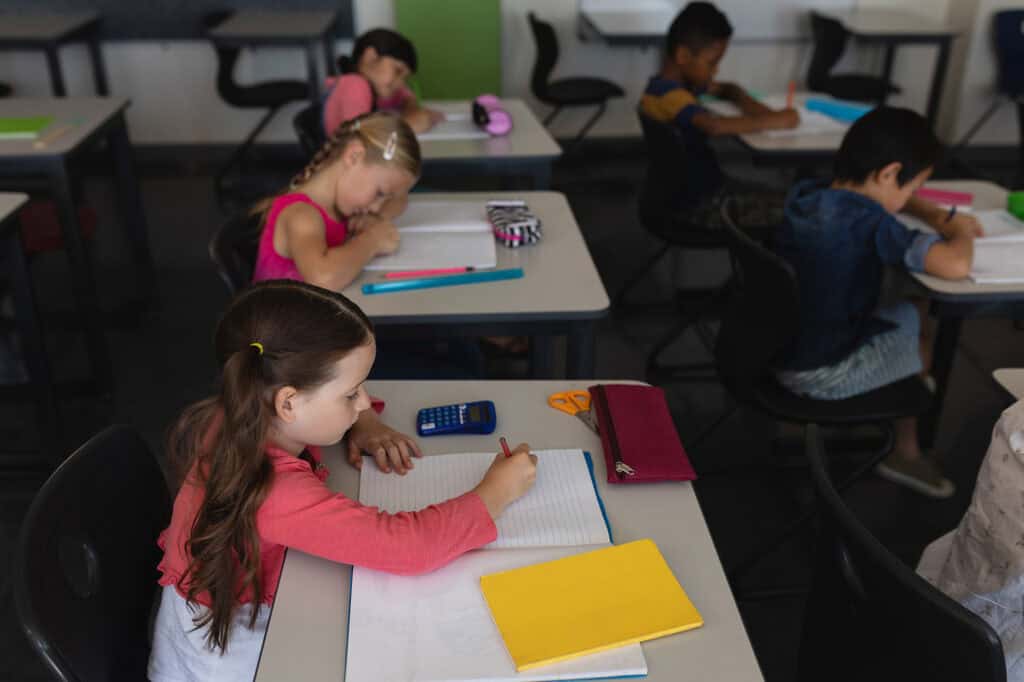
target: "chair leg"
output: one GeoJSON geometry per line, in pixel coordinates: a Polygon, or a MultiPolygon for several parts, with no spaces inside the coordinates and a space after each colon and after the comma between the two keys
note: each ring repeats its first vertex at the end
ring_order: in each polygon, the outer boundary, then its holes
{"type": "Polygon", "coordinates": [[[270,108],[267,112],[245,139],[233,152],[230,158],[221,168],[215,177],[215,187],[219,197],[224,191],[226,178],[230,172],[236,165],[240,166],[246,153],[253,144],[257,137],[269,123],[280,108],[279,106],[270,108]]]}
{"type": "Polygon", "coordinates": [[[587,133],[596,123],[604,113],[606,109],[607,101],[602,101],[598,106],[597,111],[588,120],[565,150],[565,155],[571,155],[577,148],[587,133]]]}
{"type": "MultiPolygon", "coordinates": [[[[745,601],[751,601],[796,595],[802,592],[789,588],[758,590],[743,592],[737,589],[737,582],[763,559],[772,554],[817,518],[817,508],[813,506],[786,525],[777,533],[759,544],[739,562],[727,572],[727,578],[737,599],[745,601]]],[[[836,486],[837,493],[841,494],[871,471],[891,450],[894,444],[894,435],[891,427],[885,429],[886,439],[882,447],[876,451],[861,465],[836,486]]]]}
{"type": "Polygon", "coordinates": [[[543,125],[546,126],[561,112],[562,108],[561,106],[558,106],[553,109],[543,121],[543,125]]]}
{"type": "Polygon", "coordinates": [[[638,269],[630,276],[622,287],[615,296],[613,303],[613,308],[617,310],[626,307],[626,295],[640,282],[644,280],[654,266],[664,258],[671,248],[671,244],[665,243],[658,250],[655,254],[646,261],[642,267],[638,269]]]}
{"type": "Polygon", "coordinates": [[[713,351],[713,341],[702,325],[710,319],[715,319],[731,293],[731,289],[727,284],[717,288],[685,290],[677,293],[678,307],[685,310],[687,303],[692,302],[696,305],[696,310],[684,313],[681,320],[658,340],[648,355],[646,370],[647,379],[653,383],[660,381],[717,381],[717,373],[713,362],[689,363],[670,365],[660,362],[660,356],[668,347],[692,327],[701,342],[709,351],[713,351]]]}

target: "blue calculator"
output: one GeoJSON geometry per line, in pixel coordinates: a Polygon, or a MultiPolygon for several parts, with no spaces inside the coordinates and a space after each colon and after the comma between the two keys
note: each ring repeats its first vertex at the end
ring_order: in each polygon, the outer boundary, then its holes
{"type": "Polygon", "coordinates": [[[496,422],[495,407],[493,401],[478,401],[474,402],[424,408],[417,412],[417,433],[421,436],[456,434],[490,434],[495,430],[496,422]]]}

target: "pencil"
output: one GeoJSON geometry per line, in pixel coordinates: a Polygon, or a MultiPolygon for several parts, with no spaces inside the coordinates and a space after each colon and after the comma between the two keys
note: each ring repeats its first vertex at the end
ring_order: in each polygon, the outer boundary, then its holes
{"type": "Polygon", "coordinates": [[[455,274],[468,272],[472,272],[476,269],[471,266],[459,267],[443,268],[387,272],[384,276],[385,279],[398,279],[416,277],[424,277],[455,274]]]}
{"type": "Polygon", "coordinates": [[[789,83],[787,93],[786,108],[789,109],[793,108],[794,103],[794,99],[796,87],[796,82],[792,80],[789,83]]]}
{"type": "Polygon", "coordinates": [[[509,448],[508,444],[505,438],[503,436],[499,438],[499,442],[502,448],[504,454],[506,458],[511,457],[512,453],[509,448]]]}
{"type": "Polygon", "coordinates": [[[59,137],[69,131],[74,127],[70,125],[63,125],[52,128],[44,135],[33,142],[33,147],[38,149],[40,148],[44,148],[59,137]]]}

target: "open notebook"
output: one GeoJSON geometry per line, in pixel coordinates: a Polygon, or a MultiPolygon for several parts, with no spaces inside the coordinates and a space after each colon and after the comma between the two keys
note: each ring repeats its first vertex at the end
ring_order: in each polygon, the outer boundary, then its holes
{"type": "Polygon", "coordinates": [[[437,124],[427,131],[416,134],[419,141],[424,142],[446,140],[461,140],[484,139],[488,138],[489,134],[476,125],[468,112],[450,112],[445,112],[445,119],[437,124]]]}
{"type": "MultiPolygon", "coordinates": [[[[844,135],[848,125],[819,112],[811,111],[802,105],[795,105],[800,117],[800,123],[796,128],[771,130],[764,131],[760,134],[772,137],[789,137],[820,134],[827,134],[844,135]]],[[[731,102],[717,99],[713,99],[702,103],[709,109],[720,115],[731,116],[739,115],[739,109],[731,102]]],[[[786,103],[786,95],[772,95],[758,99],[766,106],[776,110],[784,108],[786,103]]]]}
{"type": "Polygon", "coordinates": [[[496,244],[484,204],[478,201],[419,201],[412,199],[403,215],[394,221],[401,237],[399,248],[394,254],[374,259],[366,266],[365,270],[415,270],[466,267],[477,269],[494,268],[497,263],[496,244]]]}
{"type": "MultiPolygon", "coordinates": [[[[498,539],[480,550],[465,554],[444,568],[424,576],[400,577],[357,567],[353,571],[346,677],[347,682],[401,682],[561,680],[644,676],[648,669],[639,643],[518,673],[480,591],[481,576],[610,546],[611,538],[595,489],[588,456],[580,450],[539,450],[537,484],[525,496],[511,505],[497,521],[498,539]]],[[[373,466],[362,467],[359,501],[391,512],[418,509],[462,494],[475,487],[494,458],[493,453],[426,456],[404,477],[381,473],[373,466]]]]}
{"type": "MultiPolygon", "coordinates": [[[[974,260],[970,276],[972,280],[980,284],[991,284],[1024,282],[1024,223],[1004,209],[974,210],[972,215],[978,220],[984,230],[985,236],[975,241],[974,260]]],[[[905,214],[898,214],[899,220],[912,229],[927,232],[935,232],[931,227],[915,217],[905,214]]]]}

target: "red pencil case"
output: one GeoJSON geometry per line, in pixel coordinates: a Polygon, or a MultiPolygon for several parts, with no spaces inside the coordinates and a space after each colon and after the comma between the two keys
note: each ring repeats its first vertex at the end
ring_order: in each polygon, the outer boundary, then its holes
{"type": "Polygon", "coordinates": [[[590,386],[591,408],[598,422],[606,465],[608,483],[614,483],[694,480],[696,475],[683,447],[670,414],[663,390],[652,386],[611,384],[590,386]]]}

